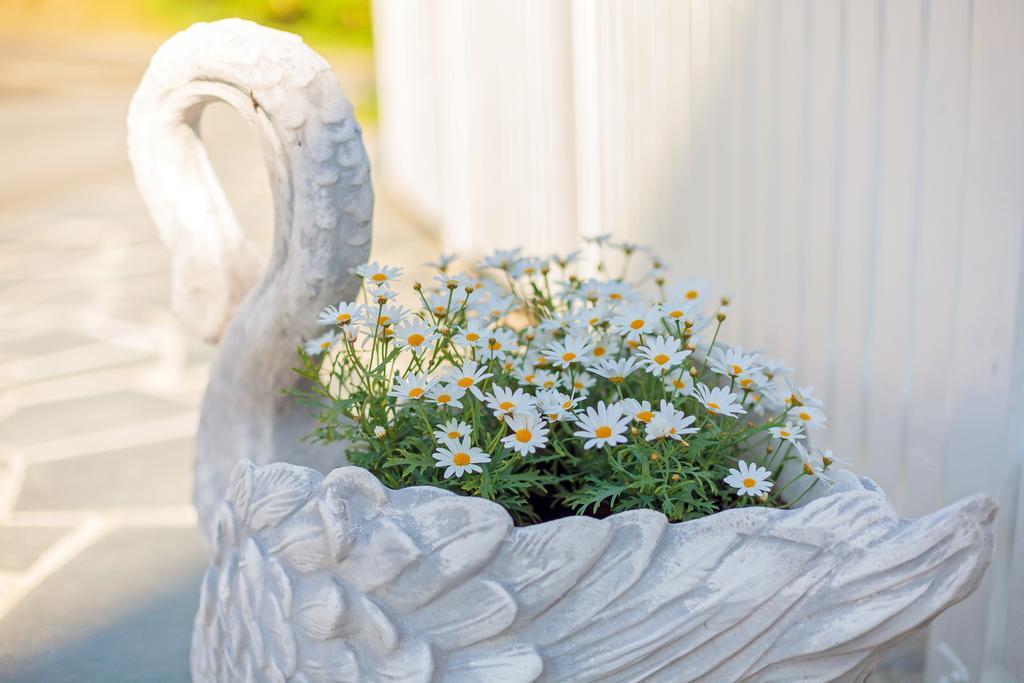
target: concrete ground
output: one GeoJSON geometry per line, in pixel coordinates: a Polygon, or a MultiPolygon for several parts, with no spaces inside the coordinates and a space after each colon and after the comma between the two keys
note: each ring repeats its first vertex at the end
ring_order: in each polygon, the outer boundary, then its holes
{"type": "MultiPolygon", "coordinates": [[[[0,545],[0,681],[187,681],[190,629],[205,559],[190,501],[192,435],[212,349],[184,336],[168,307],[168,260],[135,190],[124,151],[124,120],[129,98],[159,40],[150,37],[40,35],[0,34],[0,545]]],[[[271,230],[269,196],[255,140],[226,107],[213,108],[204,124],[212,156],[244,227],[265,247],[271,230]]],[[[410,267],[436,254],[437,244],[408,222],[378,192],[374,257],[410,267]]],[[[373,80],[368,59],[336,60],[339,76],[356,102],[366,97],[373,80]]],[[[919,681],[920,641],[911,641],[875,680],[919,681]]],[[[375,132],[368,126],[367,142],[373,150],[375,132]]]]}

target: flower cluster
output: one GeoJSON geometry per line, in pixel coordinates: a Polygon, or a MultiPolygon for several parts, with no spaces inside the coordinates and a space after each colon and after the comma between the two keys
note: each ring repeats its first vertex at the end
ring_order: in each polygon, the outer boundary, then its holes
{"type": "Polygon", "coordinates": [[[809,389],[793,385],[788,368],[762,354],[726,344],[721,335],[729,298],[712,299],[707,283],[697,280],[668,281],[664,267],[647,249],[599,237],[592,241],[591,272],[601,274],[621,265],[619,277],[588,277],[580,252],[545,259],[523,255],[519,249],[496,251],[467,272],[451,272],[455,257],[443,256],[430,266],[437,272],[430,284],[414,283],[416,307],[399,305],[394,285],[403,275],[398,268],[371,262],[354,270],[362,282],[360,301],[327,306],[318,317],[326,332],[304,346],[300,371],[314,384],[310,397],[320,410],[317,437],[325,442],[348,440],[347,457],[393,487],[428,484],[499,501],[522,523],[586,512],[605,514],[633,508],[656,508],[678,521],[746,504],[794,505],[816,486],[830,486],[831,453],[809,446],[809,434],[827,423],[822,405],[809,389]],[[629,281],[630,262],[641,255],[651,260],[643,280],[629,281]],[[796,475],[776,486],[775,476],[788,461],[797,462],[796,475]]]}

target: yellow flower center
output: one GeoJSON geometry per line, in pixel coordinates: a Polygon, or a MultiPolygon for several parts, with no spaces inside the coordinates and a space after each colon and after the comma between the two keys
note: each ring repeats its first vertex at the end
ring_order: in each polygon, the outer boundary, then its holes
{"type": "Polygon", "coordinates": [[[679,379],[673,379],[672,382],[673,386],[677,389],[685,389],[686,387],[686,383],[679,379]]]}
{"type": "Polygon", "coordinates": [[[605,348],[598,346],[600,347],[595,347],[593,351],[593,355],[596,357],[602,357],[606,352],[605,348]]]}
{"type": "Polygon", "coordinates": [[[499,404],[499,408],[503,411],[509,411],[516,406],[513,402],[505,401],[499,404]]]}
{"type": "Polygon", "coordinates": [[[630,327],[635,330],[638,330],[644,327],[644,321],[641,319],[637,319],[630,322],[630,327]]]}
{"type": "Polygon", "coordinates": [[[378,324],[383,327],[387,325],[391,320],[390,316],[385,315],[381,315],[378,319],[378,324]]]}
{"type": "Polygon", "coordinates": [[[653,361],[659,365],[665,365],[669,360],[669,356],[665,354],[659,354],[654,357],[653,361]]]}
{"type": "Polygon", "coordinates": [[[351,320],[351,315],[347,313],[339,313],[336,317],[336,321],[339,323],[347,322],[351,320]]]}
{"type": "Polygon", "coordinates": [[[542,356],[537,359],[536,364],[538,366],[542,366],[540,367],[546,366],[548,362],[546,358],[542,356]]]}
{"type": "Polygon", "coordinates": [[[744,369],[740,366],[732,363],[731,367],[733,374],[737,375],[742,374],[743,370],[744,369]]]}
{"type": "Polygon", "coordinates": [[[630,340],[631,341],[627,341],[627,345],[631,348],[635,350],[640,346],[639,342],[630,340]]]}
{"type": "Polygon", "coordinates": [[[612,433],[612,429],[608,426],[599,426],[595,431],[595,436],[602,439],[610,437],[612,433]]]}
{"type": "Polygon", "coordinates": [[[552,388],[555,384],[554,380],[548,380],[543,383],[544,388],[552,388]]]}
{"type": "Polygon", "coordinates": [[[448,437],[453,439],[457,438],[461,436],[460,432],[456,431],[449,431],[448,433],[448,437]]]}
{"type": "Polygon", "coordinates": [[[332,341],[328,340],[329,341],[325,341],[320,344],[320,348],[323,350],[327,350],[331,347],[332,341]]]}
{"type": "Polygon", "coordinates": [[[740,386],[744,388],[746,388],[750,387],[753,383],[753,379],[749,378],[745,378],[740,380],[740,386]]]}
{"type": "Polygon", "coordinates": [[[711,402],[706,403],[706,407],[709,411],[710,412],[718,412],[720,408],[720,407],[717,403],[711,402]]]}
{"type": "Polygon", "coordinates": [[[467,388],[473,385],[474,381],[472,377],[462,377],[457,382],[458,386],[462,388],[467,388]]]}
{"type": "Polygon", "coordinates": [[[674,310],[669,313],[669,317],[676,319],[680,318],[684,315],[683,311],[679,310],[674,310]]]}
{"type": "Polygon", "coordinates": [[[382,282],[387,280],[388,276],[383,273],[374,273],[371,277],[372,280],[376,282],[382,282]]]}
{"type": "Polygon", "coordinates": [[[524,379],[526,383],[533,383],[533,381],[536,376],[537,375],[530,373],[532,374],[528,374],[524,375],[524,379]]]}
{"type": "Polygon", "coordinates": [[[653,419],[653,415],[652,411],[643,410],[636,413],[636,419],[640,421],[645,423],[649,423],[653,419]]]}
{"type": "Polygon", "coordinates": [[[466,453],[462,452],[458,452],[453,457],[453,462],[455,465],[464,467],[470,464],[471,460],[470,456],[466,453]]]}
{"type": "Polygon", "coordinates": [[[443,393],[438,395],[437,400],[438,403],[446,403],[451,401],[451,395],[443,393]]]}
{"type": "Polygon", "coordinates": [[[621,376],[613,376],[608,378],[612,383],[618,384],[623,382],[625,377],[621,376]]]}
{"type": "Polygon", "coordinates": [[[476,342],[480,337],[480,335],[476,333],[470,332],[465,335],[466,340],[470,342],[476,342]]]}
{"type": "Polygon", "coordinates": [[[499,350],[502,348],[502,344],[496,340],[494,340],[488,344],[489,349],[493,351],[499,350]]]}
{"type": "Polygon", "coordinates": [[[699,294],[696,290],[690,289],[692,290],[687,291],[685,295],[688,300],[694,300],[698,298],[699,294]]]}
{"type": "Polygon", "coordinates": [[[548,418],[553,421],[557,421],[559,419],[559,415],[556,413],[551,413],[547,414],[548,418]]]}
{"type": "Polygon", "coordinates": [[[609,299],[616,301],[620,300],[623,296],[619,293],[613,293],[609,295],[609,299]]]}
{"type": "Polygon", "coordinates": [[[408,392],[408,395],[412,398],[418,398],[424,393],[424,389],[421,387],[415,387],[408,392]]]}
{"type": "Polygon", "coordinates": [[[527,429],[523,428],[516,431],[515,436],[516,440],[521,443],[527,443],[531,441],[533,437],[532,432],[527,429]]]}
{"type": "Polygon", "coordinates": [[[752,488],[756,485],[756,480],[748,477],[743,480],[742,483],[745,488],[752,488]]]}
{"type": "Polygon", "coordinates": [[[799,413],[798,414],[799,418],[805,421],[809,421],[811,420],[811,416],[809,413],[805,412],[801,412],[799,413]]]}
{"type": "Polygon", "coordinates": [[[562,355],[562,360],[566,362],[571,362],[576,358],[576,354],[571,352],[567,352],[562,355]]]}
{"type": "Polygon", "coordinates": [[[425,341],[425,336],[415,333],[410,335],[407,339],[408,344],[411,346],[418,346],[425,341]]]}
{"type": "Polygon", "coordinates": [[[791,433],[785,430],[780,430],[779,434],[783,439],[791,437],[791,433]]]}
{"type": "Polygon", "coordinates": [[[567,410],[571,408],[572,406],[572,401],[567,401],[562,404],[562,408],[567,410]]]}

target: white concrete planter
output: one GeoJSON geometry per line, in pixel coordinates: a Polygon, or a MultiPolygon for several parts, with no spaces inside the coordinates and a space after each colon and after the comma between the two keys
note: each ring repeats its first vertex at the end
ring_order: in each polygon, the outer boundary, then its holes
{"type": "Polygon", "coordinates": [[[994,501],[979,495],[920,520],[902,521],[872,482],[839,472],[836,490],[793,511],[746,508],[674,525],[654,511],[627,512],[601,520],[580,516],[517,529],[500,505],[427,487],[389,491],[363,469],[339,466],[336,453],[298,442],[311,427],[308,416],[279,390],[299,382],[290,369],[299,335],[313,336],[311,311],[354,293],[348,270],[367,256],[372,199],[368,163],[350,107],[326,64],[296,38],[239,20],[193,27],[170,40],[155,56],[129,113],[129,149],[142,193],[164,240],[174,253],[174,305],[199,334],[222,342],[204,402],[197,441],[196,502],[212,554],[193,635],[192,672],[196,681],[731,681],[864,680],[886,649],[974,590],[991,558],[994,501]],[[275,197],[277,234],[270,267],[259,285],[250,252],[211,171],[197,133],[201,108],[212,99],[225,99],[252,121],[262,136],[275,197]]]}

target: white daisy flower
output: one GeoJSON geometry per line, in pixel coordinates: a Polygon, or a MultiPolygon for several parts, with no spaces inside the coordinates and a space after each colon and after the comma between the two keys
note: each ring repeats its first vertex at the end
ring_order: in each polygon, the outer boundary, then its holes
{"type": "Polygon", "coordinates": [[[552,259],[560,268],[564,269],[578,260],[581,254],[581,250],[576,250],[566,255],[554,255],[552,259]]]}
{"type": "Polygon", "coordinates": [[[536,257],[524,257],[515,263],[511,268],[510,273],[513,278],[519,278],[523,277],[530,278],[540,274],[547,265],[544,260],[536,257]]]}
{"type": "Polygon", "coordinates": [[[456,274],[441,274],[434,276],[433,280],[438,283],[443,291],[458,289],[463,288],[471,284],[470,278],[464,273],[456,274]]]}
{"type": "Polygon", "coordinates": [[[552,422],[564,420],[573,416],[573,410],[580,399],[571,397],[561,392],[548,390],[538,392],[536,399],[536,407],[543,416],[552,422]]]}
{"type": "Polygon", "coordinates": [[[631,398],[627,398],[620,402],[625,412],[631,419],[644,424],[650,423],[654,418],[654,412],[650,402],[645,400],[641,401],[631,398]]]}
{"type": "Polygon", "coordinates": [[[427,397],[441,409],[461,409],[463,405],[460,399],[465,395],[465,389],[453,383],[447,383],[443,384],[438,384],[429,390],[427,397]]]}
{"type": "Polygon", "coordinates": [[[454,367],[450,368],[445,376],[446,381],[457,386],[463,390],[470,390],[478,399],[482,399],[482,393],[479,386],[484,380],[493,376],[492,373],[489,373],[475,361],[471,360],[466,360],[461,367],[454,367]]]}
{"type": "Polygon", "coordinates": [[[425,297],[427,302],[427,307],[436,318],[442,318],[446,316],[450,306],[457,305],[450,292],[446,291],[442,292],[435,292],[430,294],[425,297]]]}
{"type": "Polygon", "coordinates": [[[800,425],[788,424],[781,427],[773,427],[768,430],[773,438],[788,442],[799,447],[798,441],[805,438],[803,427],[800,425]]]}
{"type": "Polygon", "coordinates": [[[318,325],[339,325],[344,326],[362,317],[362,308],[359,304],[342,302],[335,306],[328,306],[321,312],[317,321],[318,325]]]}
{"type": "Polygon", "coordinates": [[[305,343],[303,349],[308,355],[313,356],[329,351],[338,340],[340,335],[333,331],[328,332],[305,343]]]}
{"type": "Polygon", "coordinates": [[[817,454],[826,469],[827,469],[836,464],[851,468],[852,464],[850,461],[839,458],[833,454],[832,449],[821,449],[817,447],[812,447],[817,454]]]}
{"type": "Polygon", "coordinates": [[[834,488],[834,480],[826,474],[826,467],[822,461],[815,460],[808,457],[804,457],[804,461],[802,467],[804,474],[815,477],[818,481],[828,489],[834,488]]]}
{"type": "Polygon", "coordinates": [[[396,267],[379,264],[375,261],[357,267],[351,270],[355,274],[373,283],[378,284],[397,281],[401,276],[403,269],[396,267]]]}
{"type": "Polygon", "coordinates": [[[522,257],[520,248],[503,250],[499,249],[492,254],[484,258],[479,264],[480,268],[496,268],[507,272],[511,270],[522,257]]]}
{"type": "Polygon", "coordinates": [[[364,307],[362,312],[361,321],[368,329],[373,330],[377,328],[382,328],[391,327],[402,322],[410,313],[407,309],[398,305],[386,304],[382,306],[372,306],[364,307]]]}
{"type": "Polygon", "coordinates": [[[481,356],[487,360],[494,359],[501,360],[505,358],[507,354],[514,352],[518,347],[518,342],[515,335],[506,328],[499,328],[494,330],[490,331],[482,346],[482,351],[481,356]]]}
{"type": "Polygon", "coordinates": [[[601,335],[594,340],[594,345],[591,351],[591,355],[596,359],[600,360],[606,357],[612,356],[617,353],[620,347],[619,341],[617,337],[606,335],[601,335]]]}
{"type": "Polygon", "coordinates": [[[545,354],[548,359],[555,367],[568,368],[574,364],[583,364],[589,361],[589,352],[593,343],[587,338],[581,337],[568,337],[562,342],[552,342],[545,349],[545,354]]]}
{"type": "Polygon", "coordinates": [[[526,412],[506,418],[506,422],[512,433],[501,439],[503,445],[507,448],[523,455],[531,454],[547,443],[548,428],[536,413],[526,412]]]}
{"type": "Polygon", "coordinates": [[[515,297],[511,295],[492,295],[483,300],[474,301],[469,305],[470,309],[481,317],[490,320],[496,320],[501,318],[508,314],[516,305],[517,301],[515,297]]]}
{"type": "Polygon", "coordinates": [[[696,302],[681,297],[676,299],[670,300],[661,305],[660,310],[662,317],[671,322],[677,322],[682,326],[687,320],[694,321],[695,317],[696,302]]]}
{"type": "Polygon", "coordinates": [[[562,381],[560,377],[554,373],[546,370],[537,370],[533,378],[532,384],[543,389],[554,389],[560,387],[562,383],[562,381]]]}
{"type": "Polygon", "coordinates": [[[734,417],[747,412],[738,401],[738,397],[730,392],[728,388],[722,387],[710,388],[701,382],[695,389],[695,395],[710,414],[734,417]]]}
{"type": "Polygon", "coordinates": [[[394,329],[393,337],[398,344],[418,355],[431,348],[432,342],[439,336],[434,328],[419,318],[413,318],[398,325],[394,329]]]}
{"type": "Polygon", "coordinates": [[[757,370],[751,370],[742,373],[736,376],[736,386],[740,389],[748,392],[756,390],[767,385],[769,381],[767,375],[757,370]]]}
{"type": "Polygon", "coordinates": [[[682,411],[678,410],[669,402],[662,400],[659,409],[654,415],[653,419],[648,423],[645,432],[646,441],[662,438],[669,438],[679,441],[684,435],[696,433],[699,429],[689,426],[696,421],[695,416],[687,416],[682,411]]]}
{"type": "Polygon", "coordinates": [[[450,440],[457,440],[472,435],[472,426],[455,418],[452,418],[435,430],[434,435],[439,442],[443,442],[445,439],[450,440]]]}
{"type": "Polygon", "coordinates": [[[449,478],[453,475],[460,478],[468,472],[482,472],[481,463],[487,463],[491,461],[490,456],[481,449],[471,445],[468,435],[459,441],[453,440],[448,441],[443,445],[438,447],[432,457],[437,460],[436,467],[445,467],[444,478],[449,478]]]}
{"type": "Polygon", "coordinates": [[[397,296],[397,292],[390,287],[386,282],[381,284],[375,284],[367,286],[366,291],[369,300],[379,304],[382,300],[387,301],[394,300],[397,296]]]}
{"type": "Polygon", "coordinates": [[[596,407],[588,407],[585,412],[577,415],[577,426],[581,428],[573,434],[587,440],[584,444],[584,449],[589,449],[616,445],[627,441],[625,434],[630,419],[628,415],[623,415],[622,405],[614,404],[608,406],[601,400],[596,407]]]}
{"type": "Polygon", "coordinates": [[[453,337],[454,342],[460,346],[467,348],[471,347],[482,348],[492,333],[487,327],[476,320],[470,320],[464,327],[459,330],[457,334],[453,337]]]}
{"type": "Polygon", "coordinates": [[[410,400],[416,400],[422,398],[433,388],[434,382],[427,379],[424,374],[411,373],[406,377],[396,376],[394,385],[387,395],[398,398],[400,403],[410,400]]]}
{"type": "Polygon", "coordinates": [[[806,429],[819,429],[825,427],[827,419],[823,411],[816,407],[805,405],[802,405],[792,408],[788,416],[806,429]]]}
{"type": "Polygon", "coordinates": [[[785,405],[788,407],[795,406],[806,406],[818,408],[823,408],[823,402],[813,394],[813,387],[795,387],[791,382],[789,385],[789,394],[785,399],[785,405]]]}
{"type": "Polygon", "coordinates": [[[584,237],[584,241],[596,245],[603,245],[608,243],[612,239],[613,235],[610,233],[604,233],[588,237],[584,237]]]}
{"type": "Polygon", "coordinates": [[[691,278],[692,279],[683,280],[672,284],[668,289],[670,299],[681,299],[689,302],[698,303],[706,300],[710,288],[707,282],[701,279],[691,278]]]}
{"type": "Polygon", "coordinates": [[[626,308],[612,318],[611,323],[611,331],[623,336],[628,341],[639,341],[642,335],[652,333],[661,320],[660,312],[657,306],[633,305],[626,308]]]}
{"type": "Polygon", "coordinates": [[[769,492],[775,484],[770,480],[771,475],[770,471],[753,463],[749,464],[742,460],[738,460],[738,469],[730,468],[730,474],[723,479],[726,484],[737,489],[736,496],[746,495],[753,497],[759,497],[769,492]]]}
{"type": "Polygon", "coordinates": [[[691,352],[683,349],[679,338],[658,335],[647,339],[646,343],[637,350],[637,357],[640,358],[640,363],[649,374],[662,375],[673,367],[679,365],[691,352]]]}
{"type": "Polygon", "coordinates": [[[631,285],[622,281],[612,280],[601,283],[601,298],[609,302],[613,305],[621,304],[623,302],[637,300],[639,297],[635,288],[631,285]]]}
{"type": "Polygon", "coordinates": [[[572,380],[572,391],[577,395],[581,397],[586,397],[589,393],[589,389],[593,387],[596,383],[596,380],[588,374],[581,373],[574,376],[572,380]]]}
{"type": "Polygon", "coordinates": [[[713,371],[726,376],[735,378],[760,369],[760,362],[756,353],[751,354],[745,353],[743,349],[739,347],[725,349],[718,347],[712,353],[709,363],[713,371]]]}
{"type": "Polygon", "coordinates": [[[694,381],[692,377],[686,369],[681,367],[671,371],[664,376],[664,383],[666,388],[669,392],[683,396],[691,396],[694,390],[694,381]]]}
{"type": "Polygon", "coordinates": [[[640,362],[633,356],[621,359],[607,358],[600,362],[587,368],[589,372],[604,377],[613,383],[617,384],[621,384],[626,378],[640,367],[640,362]]]}
{"type": "Polygon", "coordinates": [[[427,267],[434,268],[444,273],[456,259],[457,255],[453,253],[450,254],[440,253],[436,261],[428,262],[424,264],[427,267]]]}
{"type": "Polygon", "coordinates": [[[483,399],[489,408],[493,411],[496,418],[500,420],[508,416],[516,415],[526,412],[531,412],[535,401],[534,397],[519,388],[513,390],[505,387],[493,385],[491,393],[484,395],[483,399]]]}

